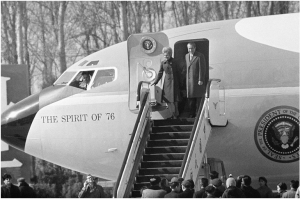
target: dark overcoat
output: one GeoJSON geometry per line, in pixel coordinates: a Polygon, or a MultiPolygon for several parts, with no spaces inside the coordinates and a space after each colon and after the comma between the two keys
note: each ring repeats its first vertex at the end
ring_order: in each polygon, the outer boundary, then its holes
{"type": "Polygon", "coordinates": [[[206,70],[206,63],[204,55],[196,51],[195,52],[192,59],[193,60],[189,60],[189,53],[185,56],[187,71],[186,76],[187,98],[196,98],[201,97],[205,94],[206,88],[205,76],[206,70]],[[197,84],[200,80],[204,83],[201,85],[197,84]]]}
{"type": "Polygon", "coordinates": [[[161,78],[163,82],[162,95],[162,101],[169,103],[172,102],[176,102],[180,101],[179,78],[178,66],[174,59],[170,58],[169,60],[163,61],[161,62],[160,69],[157,76],[155,81],[154,84],[157,84],[161,78]]]}

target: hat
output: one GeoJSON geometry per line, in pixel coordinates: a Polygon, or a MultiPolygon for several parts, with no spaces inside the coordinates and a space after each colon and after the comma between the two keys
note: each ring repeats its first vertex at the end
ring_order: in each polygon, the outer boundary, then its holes
{"type": "Polygon", "coordinates": [[[185,179],[182,183],[183,186],[187,188],[190,188],[192,185],[190,181],[186,180],[185,179]]]}
{"type": "Polygon", "coordinates": [[[21,177],[16,180],[19,182],[25,182],[25,178],[21,177]]]}
{"type": "Polygon", "coordinates": [[[259,177],[259,181],[261,181],[261,180],[265,182],[266,183],[267,183],[267,179],[264,177],[259,177]]]}
{"type": "Polygon", "coordinates": [[[216,178],[217,179],[213,179],[211,182],[211,184],[215,186],[216,187],[218,187],[222,185],[222,181],[220,179],[216,178]]]}
{"type": "Polygon", "coordinates": [[[11,179],[12,179],[11,175],[6,173],[2,176],[2,179],[3,181],[8,178],[11,179]]]}
{"type": "Polygon", "coordinates": [[[181,183],[185,180],[183,178],[178,178],[179,183],[181,183]]]}
{"type": "Polygon", "coordinates": [[[154,177],[150,178],[150,184],[158,184],[161,180],[162,179],[158,176],[152,176],[154,177]]]}
{"type": "Polygon", "coordinates": [[[236,186],[236,182],[234,178],[228,178],[226,181],[226,186],[227,188],[231,186],[236,186]]]}
{"type": "Polygon", "coordinates": [[[212,186],[210,185],[206,187],[205,190],[207,192],[211,194],[215,191],[215,188],[212,186]]]}
{"type": "Polygon", "coordinates": [[[170,182],[171,183],[176,183],[174,182],[179,183],[179,179],[177,177],[173,177],[170,182]]]}

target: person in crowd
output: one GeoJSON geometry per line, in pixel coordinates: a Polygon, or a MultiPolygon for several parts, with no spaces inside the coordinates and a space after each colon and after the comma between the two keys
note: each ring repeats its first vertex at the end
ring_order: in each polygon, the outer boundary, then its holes
{"type": "Polygon", "coordinates": [[[243,175],[239,175],[236,180],[236,187],[241,188],[242,179],[244,176],[243,175]]]}
{"type": "Polygon", "coordinates": [[[182,182],[185,180],[181,177],[179,178],[178,179],[178,180],[180,184],[180,192],[178,193],[182,193],[183,192],[182,188],[181,184],[182,186],[182,182]]]}
{"type": "Polygon", "coordinates": [[[178,195],[181,189],[181,185],[177,177],[173,177],[170,182],[170,184],[171,192],[165,195],[164,197],[167,198],[178,198],[178,195]]]}
{"type": "Polygon", "coordinates": [[[194,190],[195,185],[193,180],[191,179],[186,180],[189,181],[191,184],[191,190],[193,193],[194,195],[195,191],[195,188],[194,190]]]}
{"type": "Polygon", "coordinates": [[[206,86],[205,77],[206,63],[204,55],[196,51],[196,44],[192,42],[191,42],[187,44],[187,46],[188,52],[185,57],[186,63],[186,84],[187,96],[189,107],[189,117],[195,117],[200,103],[201,97],[203,97],[205,93],[206,86]]]}
{"type": "Polygon", "coordinates": [[[224,192],[222,196],[222,198],[245,198],[245,196],[241,189],[236,187],[236,182],[234,178],[231,177],[226,180],[226,185],[227,189],[224,192]]]}
{"type": "Polygon", "coordinates": [[[166,178],[162,178],[160,183],[160,187],[168,193],[172,192],[171,191],[171,188],[170,188],[168,180],[166,178]]]}
{"type": "Polygon", "coordinates": [[[277,193],[278,193],[277,197],[281,198],[283,194],[287,191],[287,187],[286,183],[282,182],[281,182],[277,184],[277,193]]]}
{"type": "Polygon", "coordinates": [[[150,187],[146,189],[143,190],[142,194],[142,198],[162,198],[166,195],[166,191],[162,189],[159,185],[161,178],[158,176],[153,176],[150,180],[150,187]]]}
{"type": "Polygon", "coordinates": [[[215,187],[211,185],[209,185],[205,188],[206,198],[216,198],[214,194],[215,192],[215,187]]]}
{"type": "Polygon", "coordinates": [[[211,185],[214,186],[215,189],[214,196],[218,198],[221,197],[224,192],[226,188],[222,185],[222,181],[218,178],[216,178],[211,181],[211,185]]]}
{"type": "Polygon", "coordinates": [[[251,177],[247,175],[244,175],[243,179],[242,177],[242,182],[241,189],[243,192],[246,198],[260,198],[260,196],[259,192],[255,189],[251,187],[251,177]]]}
{"type": "Polygon", "coordinates": [[[97,184],[97,178],[92,176],[93,175],[88,174],[87,176],[87,180],[84,183],[84,185],[82,189],[79,193],[78,197],[81,198],[104,198],[106,197],[104,192],[103,187],[97,184]]]}
{"type": "Polygon", "coordinates": [[[12,183],[12,178],[10,174],[5,173],[2,177],[2,179],[4,183],[1,187],[1,198],[19,198],[20,196],[20,191],[18,187],[13,184],[12,183]]]}
{"type": "Polygon", "coordinates": [[[268,187],[267,183],[267,179],[264,177],[259,177],[259,183],[260,187],[256,190],[259,192],[261,197],[264,198],[273,198],[273,194],[272,190],[268,187]]]}
{"type": "Polygon", "coordinates": [[[206,178],[201,178],[200,183],[200,190],[194,193],[194,198],[205,198],[207,196],[205,192],[205,189],[208,185],[208,179],[206,178]]]}
{"type": "Polygon", "coordinates": [[[296,191],[295,196],[295,198],[300,198],[300,186],[299,186],[296,191]]]}
{"type": "Polygon", "coordinates": [[[183,192],[178,194],[178,198],[193,198],[192,183],[190,181],[186,180],[185,180],[182,182],[182,186],[181,184],[183,192]]]}
{"type": "Polygon", "coordinates": [[[162,50],[163,55],[165,60],[161,62],[160,69],[157,76],[155,80],[151,85],[156,85],[160,80],[163,76],[163,72],[165,75],[162,81],[163,81],[162,102],[166,102],[169,110],[172,116],[172,120],[177,118],[179,114],[178,109],[178,101],[180,101],[180,92],[179,88],[180,80],[177,63],[175,61],[172,57],[172,48],[168,47],[164,47],[162,50]]]}
{"type": "Polygon", "coordinates": [[[295,198],[297,189],[299,185],[299,181],[297,180],[291,180],[290,185],[290,187],[291,189],[284,193],[283,193],[282,197],[285,198],[295,198]]]}
{"type": "Polygon", "coordinates": [[[17,179],[20,192],[20,197],[23,198],[35,198],[36,196],[35,192],[32,187],[30,187],[28,183],[27,183],[23,177],[17,179]]]}

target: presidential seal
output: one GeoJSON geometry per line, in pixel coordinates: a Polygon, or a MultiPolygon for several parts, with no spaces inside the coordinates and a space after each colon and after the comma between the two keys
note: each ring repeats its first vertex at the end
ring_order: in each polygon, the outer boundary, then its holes
{"type": "Polygon", "coordinates": [[[140,46],[142,51],[145,53],[149,54],[154,52],[157,46],[156,42],[153,38],[145,36],[144,38],[143,36],[140,42],[140,46]]]}
{"type": "Polygon", "coordinates": [[[293,107],[287,106],[281,106],[270,109],[261,116],[256,125],[254,135],[255,142],[257,147],[262,154],[269,159],[273,161],[285,163],[294,162],[299,160],[299,110],[293,107]]]}

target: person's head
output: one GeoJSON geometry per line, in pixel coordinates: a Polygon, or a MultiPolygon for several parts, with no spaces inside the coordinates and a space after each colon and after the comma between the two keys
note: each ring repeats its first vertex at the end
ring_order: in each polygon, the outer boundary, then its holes
{"type": "Polygon", "coordinates": [[[228,178],[226,181],[226,186],[227,188],[231,186],[236,186],[236,182],[234,178],[228,178]]]}
{"type": "Polygon", "coordinates": [[[87,175],[87,180],[86,180],[90,186],[93,186],[95,182],[95,177],[94,177],[90,174],[87,175]]]}
{"type": "Polygon", "coordinates": [[[290,187],[296,190],[297,189],[299,185],[299,181],[297,180],[291,180],[290,185],[290,187]]]}
{"type": "Polygon", "coordinates": [[[169,60],[172,56],[172,48],[170,47],[164,47],[162,50],[163,55],[166,60],[169,60]]]}
{"type": "Polygon", "coordinates": [[[152,186],[159,185],[159,184],[161,180],[162,179],[158,176],[153,176],[150,180],[151,187],[152,186]]]}
{"type": "Polygon", "coordinates": [[[189,42],[187,45],[188,52],[191,54],[195,54],[194,53],[196,50],[196,44],[193,42],[189,42]]]}
{"type": "Polygon", "coordinates": [[[266,186],[267,186],[267,179],[264,177],[259,177],[259,184],[261,187],[266,186]]]}
{"type": "Polygon", "coordinates": [[[190,181],[186,180],[185,179],[182,183],[182,190],[185,191],[187,189],[191,189],[192,187],[192,185],[190,181]]]}
{"type": "Polygon", "coordinates": [[[211,180],[218,178],[219,175],[217,171],[211,171],[209,174],[211,180]]]}
{"type": "Polygon", "coordinates": [[[191,185],[191,189],[195,189],[194,188],[195,185],[193,180],[191,179],[186,180],[189,181],[191,185]]]}
{"type": "Polygon", "coordinates": [[[20,183],[25,183],[25,178],[21,177],[17,179],[18,185],[22,184],[20,183]]]}
{"type": "Polygon", "coordinates": [[[200,186],[204,188],[208,186],[208,179],[206,178],[201,178],[200,182],[200,186]]]}
{"type": "Polygon", "coordinates": [[[162,188],[170,186],[169,185],[169,183],[167,179],[166,178],[162,178],[160,184],[161,189],[162,188]]]}
{"type": "Polygon", "coordinates": [[[10,174],[5,173],[2,177],[2,179],[5,185],[11,185],[11,180],[12,178],[10,174]]]}
{"type": "Polygon", "coordinates": [[[173,177],[170,182],[170,188],[175,192],[179,193],[181,188],[181,183],[180,185],[179,181],[177,177],[173,177]]]}
{"type": "Polygon", "coordinates": [[[239,175],[236,180],[236,187],[240,188],[241,186],[243,175],[239,175]]]}
{"type": "Polygon", "coordinates": [[[206,191],[207,195],[213,195],[214,191],[215,191],[215,187],[211,186],[213,185],[208,185],[205,189],[205,193],[206,191]]]}
{"type": "Polygon", "coordinates": [[[242,179],[242,185],[246,186],[250,186],[251,184],[251,177],[247,175],[245,175],[242,179]]]}
{"type": "Polygon", "coordinates": [[[287,187],[286,183],[282,182],[281,182],[277,184],[277,189],[278,193],[280,193],[287,190],[287,187]]]}
{"type": "Polygon", "coordinates": [[[222,186],[220,185],[222,185],[222,181],[218,178],[214,179],[211,181],[211,183],[215,188],[222,186]]]}
{"type": "Polygon", "coordinates": [[[88,73],[82,73],[82,81],[87,83],[87,85],[90,81],[90,77],[88,73]]]}

